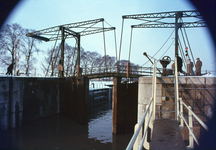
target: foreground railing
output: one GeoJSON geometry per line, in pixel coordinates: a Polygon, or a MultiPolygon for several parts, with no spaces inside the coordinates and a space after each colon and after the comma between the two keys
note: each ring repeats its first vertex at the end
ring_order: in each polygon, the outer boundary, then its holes
{"type": "Polygon", "coordinates": [[[208,130],[208,128],[206,124],[192,111],[190,106],[188,106],[183,102],[182,98],[179,98],[180,104],[180,115],[179,113],[180,120],[180,127],[182,130],[184,126],[184,122],[189,130],[189,145],[186,147],[190,148],[194,148],[194,140],[197,144],[198,146],[199,144],[199,143],[193,132],[193,117],[196,118],[197,121],[207,130],[208,130]],[[188,111],[188,123],[186,120],[183,115],[183,104],[188,111]]]}
{"type": "Polygon", "coordinates": [[[149,149],[150,146],[148,142],[147,141],[147,137],[148,127],[152,128],[153,126],[153,121],[155,118],[155,114],[156,90],[156,70],[156,63],[158,63],[154,60],[153,74],[152,83],[152,92],[153,98],[152,96],[149,103],[146,107],[146,110],[142,119],[140,123],[135,126],[135,130],[136,130],[128,145],[126,149],[129,150],[133,149],[131,148],[138,149],[139,144],[140,145],[139,149],[142,150],[144,146],[145,149],[149,149]],[[144,129],[143,127],[144,132],[142,136],[142,139],[141,144],[137,143],[139,133],[141,133],[143,125],[144,123],[144,129]]]}

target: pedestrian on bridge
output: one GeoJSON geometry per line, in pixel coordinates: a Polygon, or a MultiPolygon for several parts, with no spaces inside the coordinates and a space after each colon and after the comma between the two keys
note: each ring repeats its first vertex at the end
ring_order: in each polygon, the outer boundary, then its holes
{"type": "Polygon", "coordinates": [[[194,67],[193,62],[191,62],[191,59],[188,59],[187,68],[187,74],[190,76],[194,75],[193,74],[193,65],[194,67]]]}
{"type": "Polygon", "coordinates": [[[177,71],[185,75],[186,76],[187,75],[186,72],[185,73],[182,69],[182,61],[181,57],[180,57],[177,55],[176,54],[177,60],[177,71]]]}
{"type": "Polygon", "coordinates": [[[201,73],[202,61],[200,61],[200,58],[195,59],[197,60],[195,67],[196,69],[196,76],[201,76],[201,73]]]}
{"type": "Polygon", "coordinates": [[[58,77],[63,77],[63,66],[61,64],[61,59],[59,62],[59,63],[58,67],[57,65],[58,77]]]}

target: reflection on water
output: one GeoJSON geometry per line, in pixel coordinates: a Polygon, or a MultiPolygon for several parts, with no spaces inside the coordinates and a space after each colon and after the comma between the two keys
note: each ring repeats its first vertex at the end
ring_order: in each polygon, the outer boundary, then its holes
{"type": "Polygon", "coordinates": [[[112,135],[112,100],[107,101],[99,104],[99,105],[89,108],[88,113],[88,124],[84,125],[81,125],[65,116],[59,114],[46,117],[33,121],[27,123],[20,128],[12,129],[5,131],[0,131],[0,149],[4,148],[15,149],[13,148],[26,149],[54,149],[52,150],[61,149],[112,149],[114,150],[125,149],[133,133],[128,134],[118,135],[112,135]]]}
{"type": "MultiPolygon", "coordinates": [[[[107,107],[111,109],[105,110],[103,110],[99,111],[97,115],[95,114],[98,117],[90,118],[88,125],[88,138],[92,138],[96,140],[98,140],[102,143],[112,143],[112,111],[111,107],[107,107]]],[[[106,103],[105,107],[107,105],[106,103]]]]}

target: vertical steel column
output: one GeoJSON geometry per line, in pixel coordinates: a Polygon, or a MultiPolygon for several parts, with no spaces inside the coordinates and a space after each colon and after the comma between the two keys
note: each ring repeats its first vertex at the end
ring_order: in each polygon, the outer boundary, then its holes
{"type": "Polygon", "coordinates": [[[175,108],[176,114],[175,119],[178,120],[179,112],[179,98],[178,83],[178,78],[177,63],[177,57],[175,57],[175,108]]]}
{"type": "Polygon", "coordinates": [[[80,40],[80,34],[77,34],[77,44],[78,48],[77,53],[77,77],[79,77],[80,71],[80,42],[81,38],[80,40]]]}
{"type": "MultiPolygon", "coordinates": [[[[190,109],[191,111],[191,107],[189,105],[188,107],[190,110],[188,110],[188,117],[189,127],[192,132],[193,132],[193,118],[191,117],[193,117],[191,112],[190,109]]],[[[189,143],[188,147],[193,149],[194,147],[194,141],[192,133],[189,131],[189,143]]]]}
{"type": "Polygon", "coordinates": [[[156,85],[157,87],[156,80],[157,80],[156,73],[156,69],[157,65],[156,67],[157,61],[154,59],[153,75],[153,87],[152,85],[153,89],[153,95],[154,93],[153,98],[153,107],[152,105],[153,109],[152,122],[155,120],[155,116],[156,106],[156,85]]]}
{"type": "Polygon", "coordinates": [[[63,76],[64,68],[64,50],[65,40],[64,35],[65,37],[64,31],[64,27],[62,26],[60,27],[62,35],[61,49],[61,64],[63,68],[63,70],[60,76],[62,77],[63,76]]]}
{"type": "Polygon", "coordinates": [[[178,19],[182,17],[182,12],[178,12],[176,13],[175,24],[175,55],[178,55],[178,29],[182,26],[180,25],[182,24],[178,23],[178,19]]]}

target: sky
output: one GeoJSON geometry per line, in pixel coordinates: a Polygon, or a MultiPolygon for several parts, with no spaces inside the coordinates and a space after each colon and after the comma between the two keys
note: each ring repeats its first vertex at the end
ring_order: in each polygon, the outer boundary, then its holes
{"type": "MultiPolygon", "coordinates": [[[[180,11],[195,10],[196,8],[191,5],[189,1],[185,0],[22,0],[11,13],[10,16],[5,23],[18,23],[24,28],[39,30],[61,25],[96,19],[100,18],[104,18],[107,23],[116,28],[116,32],[117,50],[119,54],[121,32],[122,26],[122,16],[125,15],[156,13],[174,11],[180,11]]],[[[140,29],[133,29],[130,61],[136,64],[143,65],[147,60],[147,58],[143,56],[143,52],[147,52],[148,55],[152,56],[160,49],[174,29],[147,29],[142,28],[140,29]]],[[[204,27],[198,28],[186,29],[194,57],[195,58],[199,57],[203,64],[202,70],[215,70],[214,48],[212,40],[210,36],[208,28],[204,27]]],[[[104,55],[103,33],[98,34],[81,37],[81,46],[88,51],[96,51],[102,55],[104,55]]],[[[120,58],[128,61],[130,41],[131,25],[135,25],[143,22],[130,19],[124,21],[123,34],[120,58]]],[[[116,56],[114,34],[113,30],[105,33],[106,54],[112,56],[116,56]]],[[[166,44],[154,58],[159,59],[164,52],[171,46],[166,55],[174,59],[174,54],[175,48],[174,44],[171,45],[174,38],[174,33],[166,44]]],[[[39,46],[39,48],[45,51],[54,46],[54,42],[43,42],[39,46]]],[[[40,70],[40,64],[44,57],[45,53],[38,55],[39,59],[36,66],[37,70],[40,70]]],[[[73,39],[65,40],[69,45],[74,46],[75,40],[73,39]]],[[[148,67],[152,65],[148,62],[145,66],[148,67]]],[[[162,67],[159,63],[157,67],[162,67]]],[[[170,68],[171,64],[167,67],[170,68]]]]}

